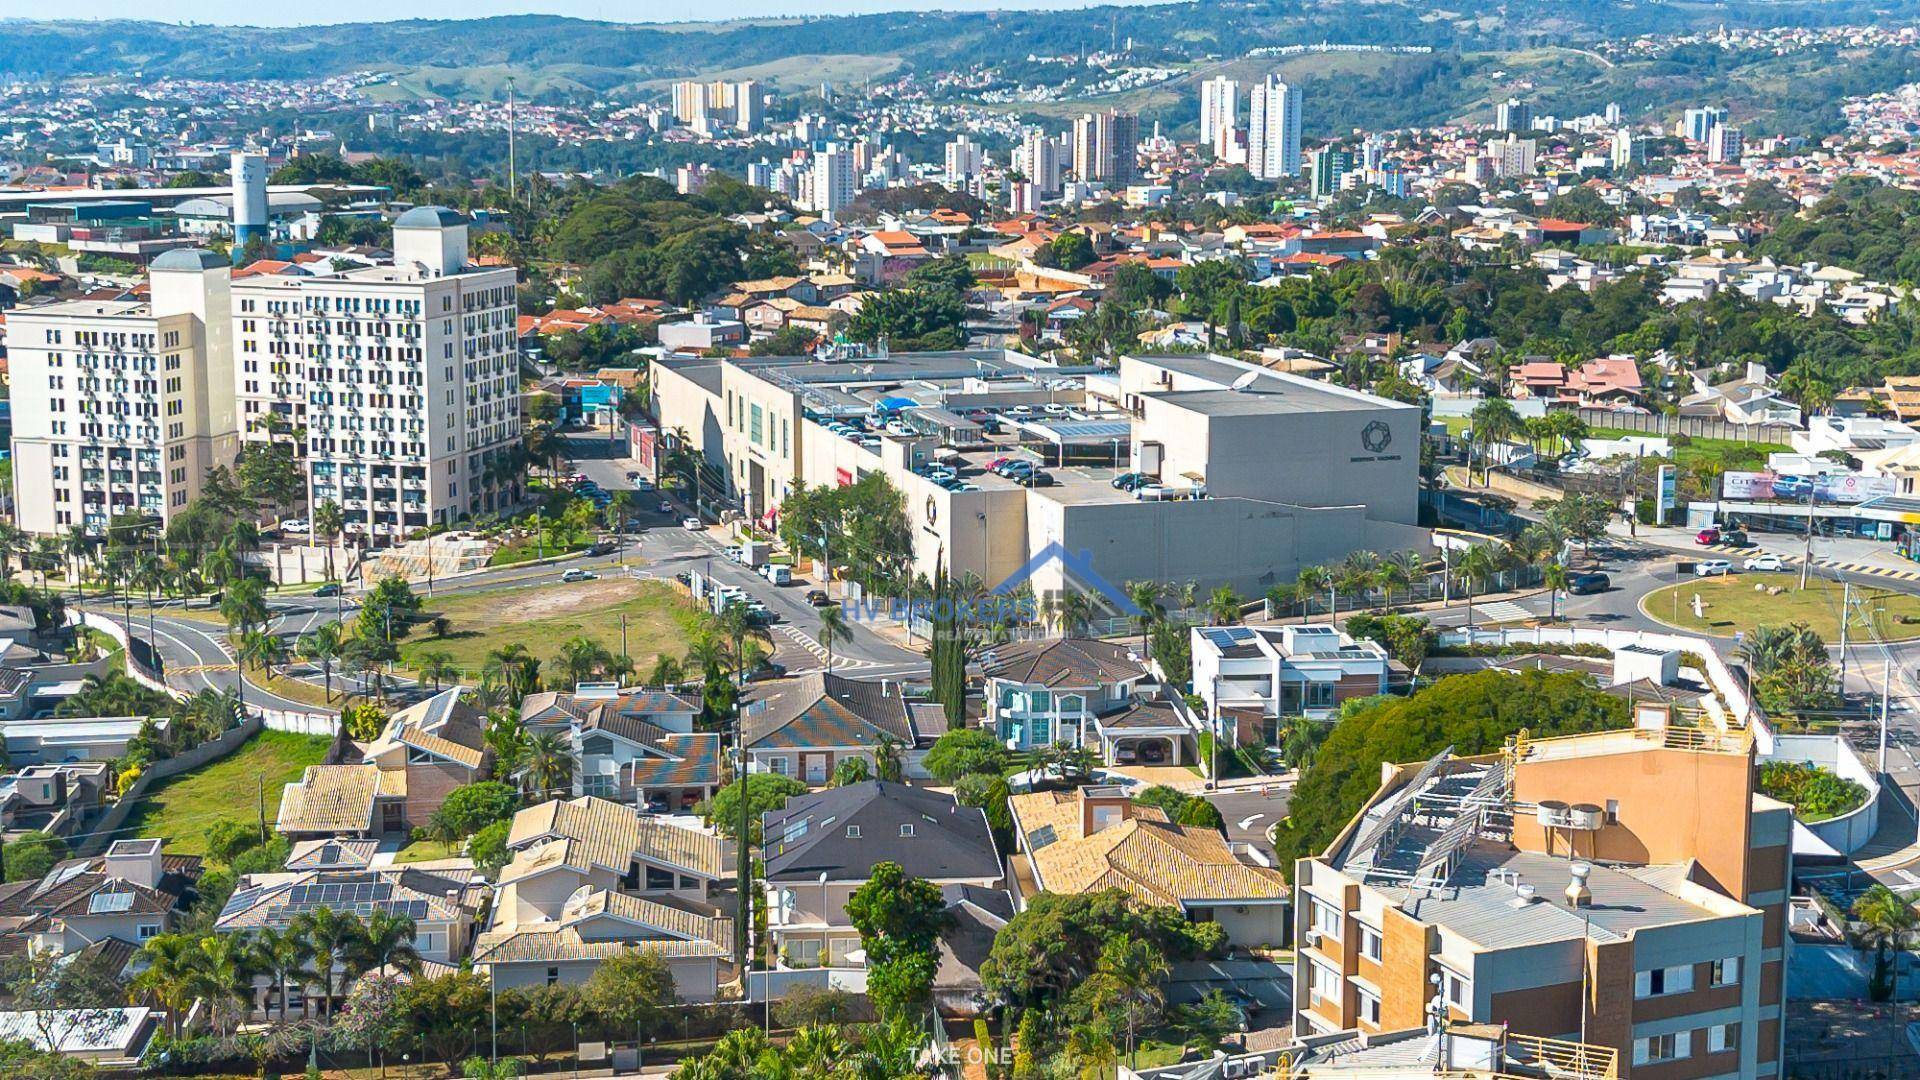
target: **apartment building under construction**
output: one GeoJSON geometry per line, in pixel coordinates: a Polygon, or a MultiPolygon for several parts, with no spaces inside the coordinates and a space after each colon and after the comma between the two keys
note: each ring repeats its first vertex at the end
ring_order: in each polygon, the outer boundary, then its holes
{"type": "Polygon", "coordinates": [[[1780,1075],[1792,809],[1755,791],[1752,733],[1673,713],[1658,705],[1638,708],[1631,729],[1536,741],[1520,736],[1499,754],[1464,758],[1445,750],[1427,762],[1384,767],[1382,787],[1323,855],[1297,863],[1295,1030],[1300,1036],[1396,1031],[1437,1024],[1491,1024],[1529,1035],[1612,1047],[1624,1073],[1667,1080],[1780,1075]]]}

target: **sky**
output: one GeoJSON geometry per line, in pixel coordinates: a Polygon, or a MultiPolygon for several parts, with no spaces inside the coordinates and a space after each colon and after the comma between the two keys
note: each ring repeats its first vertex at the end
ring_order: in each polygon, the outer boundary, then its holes
{"type": "MultiPolygon", "coordinates": [[[[126,0],[64,0],[53,6],[42,0],[0,0],[0,18],[47,19],[114,19],[137,18],[178,23],[187,22],[238,25],[285,26],[319,22],[338,23],[410,19],[460,19],[513,14],[551,14],[612,21],[644,22],[751,18],[803,14],[847,14],[910,10],[1062,9],[1101,6],[1088,0],[642,0],[342,0],[329,0],[324,4],[264,4],[256,0],[171,0],[139,8],[139,15],[132,15],[126,0]]],[[[1148,2],[1152,0],[1104,0],[1113,2],[1148,2]]]]}

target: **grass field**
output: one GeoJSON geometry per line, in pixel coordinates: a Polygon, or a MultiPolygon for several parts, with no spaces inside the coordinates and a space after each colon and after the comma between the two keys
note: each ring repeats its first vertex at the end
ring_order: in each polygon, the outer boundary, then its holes
{"type": "MultiPolygon", "coordinates": [[[[1757,626],[1804,622],[1831,644],[1838,642],[1842,586],[1834,582],[1812,578],[1806,590],[1800,590],[1796,573],[1741,573],[1689,581],[1650,592],[1642,601],[1643,610],[1652,618],[1691,631],[1729,637],[1738,632],[1749,632],[1757,626]],[[1697,593],[1703,604],[1703,617],[1694,617],[1691,600],[1697,593]],[[1783,588],[1784,592],[1774,595],[1755,585],[1783,588]]],[[[1874,631],[1885,641],[1920,637],[1920,624],[1902,624],[1901,615],[1920,620],[1920,596],[1856,587],[1853,594],[1856,604],[1856,619],[1848,633],[1856,640],[1870,640],[1861,612],[1871,611],[1874,631]]]]}
{"type": "Polygon", "coordinates": [[[270,828],[276,818],[284,785],[298,780],[305,767],[323,762],[330,738],[263,730],[228,756],[168,780],[149,790],[140,806],[128,819],[122,836],[161,837],[166,851],[175,854],[205,855],[205,834],[213,822],[224,820],[251,822],[258,821],[258,794],[264,791],[266,818],[270,828]]]}
{"type": "Polygon", "coordinates": [[[431,840],[416,840],[394,853],[394,861],[395,865],[407,865],[424,862],[430,862],[458,857],[461,853],[461,842],[446,844],[431,840]]]}
{"type": "Polygon", "coordinates": [[[564,641],[579,635],[595,640],[617,655],[621,644],[621,615],[626,617],[628,652],[637,670],[644,674],[660,654],[682,659],[694,634],[708,619],[678,589],[667,583],[607,577],[591,581],[543,586],[537,588],[442,596],[427,602],[422,620],[444,615],[452,624],[446,638],[435,638],[423,628],[401,643],[402,663],[413,667],[422,653],[447,651],[472,682],[492,649],[518,642],[543,661],[555,655],[564,641]]]}
{"type": "MultiPolygon", "coordinates": [[[[1777,452],[1791,452],[1791,447],[1779,444],[1703,438],[1691,438],[1686,445],[1674,446],[1674,456],[1677,464],[1687,469],[1704,461],[1717,461],[1723,469],[1764,469],[1768,455],[1777,452]]],[[[1622,429],[1595,428],[1590,432],[1593,438],[1615,438],[1646,434],[1622,429]]]]}

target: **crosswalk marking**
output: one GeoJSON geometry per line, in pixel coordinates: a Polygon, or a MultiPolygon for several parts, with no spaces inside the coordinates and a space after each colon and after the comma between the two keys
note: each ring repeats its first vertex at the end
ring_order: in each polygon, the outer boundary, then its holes
{"type": "Polygon", "coordinates": [[[214,664],[167,668],[167,674],[190,674],[210,672],[230,672],[238,669],[236,664],[214,664]]]}
{"type": "Polygon", "coordinates": [[[1475,605],[1477,615],[1490,622],[1509,622],[1526,620],[1534,617],[1533,613],[1520,605],[1511,601],[1496,601],[1488,603],[1475,605]]]}

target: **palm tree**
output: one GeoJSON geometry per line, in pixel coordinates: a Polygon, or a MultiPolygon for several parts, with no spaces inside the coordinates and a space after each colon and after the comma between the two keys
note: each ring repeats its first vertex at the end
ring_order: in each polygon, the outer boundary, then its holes
{"type": "Polygon", "coordinates": [[[1473,623],[1473,597],[1476,586],[1481,586],[1491,579],[1497,571],[1496,559],[1486,545],[1473,545],[1454,564],[1454,570],[1468,585],[1466,605],[1467,625],[1470,630],[1473,623]]]}
{"type": "Polygon", "coordinates": [[[1067,1056],[1077,1067],[1076,1075],[1084,1080],[1102,1080],[1115,1075],[1119,1060],[1119,1047],[1110,1020],[1097,1014],[1069,1031],[1065,1047],[1067,1056]]]}
{"type": "Polygon", "coordinates": [[[834,645],[848,640],[850,630],[843,613],[838,605],[832,605],[819,609],[821,623],[817,639],[827,654],[825,658],[826,670],[831,673],[833,666],[834,645]]]}
{"type": "Polygon", "coordinates": [[[81,570],[83,561],[90,552],[92,545],[92,540],[83,524],[74,524],[61,538],[61,545],[78,599],[83,603],[85,599],[84,584],[81,570]]]}
{"type": "Polygon", "coordinates": [[[721,631],[730,642],[732,660],[737,677],[743,682],[749,670],[746,653],[746,646],[752,627],[745,607],[739,604],[729,604],[723,611],[719,619],[721,631]]]}
{"type": "Polygon", "coordinates": [[[323,1013],[331,1019],[338,974],[335,967],[344,965],[355,942],[361,934],[360,921],[353,916],[322,907],[295,916],[289,927],[289,932],[295,934],[304,942],[307,954],[313,960],[313,973],[320,983],[324,996],[323,1013]]]}
{"type": "Polygon", "coordinates": [[[1224,584],[1215,589],[1208,599],[1207,608],[1210,621],[1216,625],[1229,625],[1239,622],[1242,604],[1242,600],[1230,585],[1224,584]]]}
{"type": "Polygon", "coordinates": [[[197,941],[185,934],[167,933],[149,939],[142,949],[147,966],[132,980],[132,988],[139,998],[153,1003],[166,1013],[169,1028],[177,1035],[196,994],[192,981],[197,953],[197,941]]]}
{"type": "Polygon", "coordinates": [[[1550,590],[1550,621],[1558,620],[1557,603],[1560,593],[1569,586],[1569,574],[1565,566],[1556,560],[1546,564],[1542,571],[1543,584],[1550,590]]]}
{"type": "Polygon", "coordinates": [[[1364,550],[1355,550],[1348,553],[1336,569],[1336,575],[1341,591],[1359,595],[1364,606],[1372,589],[1378,584],[1380,559],[1376,553],[1364,550]]]}
{"type": "Polygon", "coordinates": [[[154,553],[144,551],[135,557],[134,579],[145,593],[150,648],[154,656],[158,656],[155,604],[156,593],[164,591],[172,579],[171,572],[163,559],[154,553]]]}
{"type": "MultiPolygon", "coordinates": [[[[1883,976],[1889,974],[1888,951],[1903,949],[1907,940],[1920,925],[1920,918],[1910,903],[1883,884],[1875,884],[1855,900],[1850,911],[1860,925],[1857,937],[1874,948],[1876,957],[1874,982],[1878,983],[1883,976]]],[[[1890,973],[1891,979],[1889,999],[1897,1003],[1898,964],[1892,964],[1890,973]]]]}
{"type": "Polygon", "coordinates": [[[220,610],[228,625],[230,634],[243,635],[252,628],[267,623],[272,616],[265,603],[264,590],[258,579],[249,577],[234,581],[226,590],[221,600],[220,610]]]}
{"type": "Polygon", "coordinates": [[[416,660],[416,669],[419,678],[431,681],[436,692],[441,689],[443,683],[457,680],[462,673],[451,653],[441,650],[432,650],[419,654],[416,660]]]}
{"type": "Polygon", "coordinates": [[[526,767],[529,783],[533,791],[549,799],[554,798],[558,792],[570,785],[573,763],[571,748],[565,737],[556,732],[542,732],[529,738],[526,767]]]}
{"type": "Polygon", "coordinates": [[[343,635],[340,623],[322,623],[299,639],[299,651],[304,657],[321,662],[323,670],[323,683],[327,700],[332,701],[331,682],[334,662],[342,655],[343,635]]]}
{"type": "Polygon", "coordinates": [[[209,934],[198,941],[196,960],[190,982],[198,995],[209,1003],[216,1029],[224,1034],[230,1032],[251,1009],[255,997],[256,955],[245,937],[235,935],[209,934]]]}
{"type": "MultiPolygon", "coordinates": [[[[1300,568],[1296,576],[1295,585],[1300,595],[1303,623],[1309,621],[1313,597],[1329,588],[1333,577],[1327,569],[1317,566],[1305,566],[1300,568]]],[[[1337,606],[1330,596],[1329,605],[1330,622],[1336,618],[1337,606]]]]}
{"type": "Polygon", "coordinates": [[[48,575],[50,571],[60,566],[63,558],[63,548],[60,540],[52,536],[40,536],[35,539],[31,555],[33,567],[40,575],[40,583],[43,593],[48,590],[48,575]]]}
{"type": "Polygon", "coordinates": [[[674,658],[664,654],[656,655],[654,667],[648,677],[648,686],[669,686],[683,681],[684,673],[681,664],[674,658]]]}
{"type": "Polygon", "coordinates": [[[256,966],[261,973],[268,975],[279,990],[279,1019],[283,1025],[287,1020],[289,983],[304,979],[309,973],[306,966],[310,959],[304,939],[289,929],[284,930],[267,927],[254,932],[252,939],[256,966]]]}
{"type": "Polygon", "coordinates": [[[0,578],[12,579],[14,557],[24,554],[27,548],[27,537],[12,521],[0,521],[0,578]]]}
{"type": "Polygon", "coordinates": [[[277,636],[263,631],[250,631],[242,635],[235,652],[235,656],[242,669],[252,667],[270,676],[272,666],[283,661],[286,653],[285,645],[277,636]]]}
{"type": "Polygon", "coordinates": [[[1378,584],[1387,591],[1387,602],[1390,602],[1393,589],[1410,589],[1414,583],[1420,579],[1424,566],[1420,556],[1411,551],[1403,550],[1391,554],[1382,559],[1377,571],[1378,584]]]}
{"type": "Polygon", "coordinates": [[[1142,638],[1141,655],[1146,655],[1149,646],[1148,639],[1151,628],[1164,613],[1159,603],[1164,591],[1159,583],[1151,581],[1132,581],[1125,586],[1126,595],[1138,612],[1134,619],[1142,638]]]}
{"type": "Polygon", "coordinates": [[[334,553],[337,541],[344,529],[344,514],[338,502],[328,499],[315,508],[311,524],[314,536],[326,542],[327,576],[329,581],[335,579],[334,553]]]}
{"type": "Polygon", "coordinates": [[[1058,631],[1064,636],[1072,637],[1083,633],[1093,614],[1093,607],[1088,597],[1077,589],[1061,589],[1050,594],[1046,599],[1045,608],[1058,631]]]}
{"type": "Polygon", "coordinates": [[[506,689],[511,698],[518,699],[538,689],[538,660],[521,644],[516,642],[495,648],[489,652],[482,668],[482,678],[506,689]]]}
{"type": "Polygon", "coordinates": [[[377,910],[367,918],[357,939],[349,949],[348,969],[351,977],[392,966],[409,973],[418,973],[423,959],[415,946],[416,928],[413,919],[377,910]]]}
{"type": "Polygon", "coordinates": [[[1125,1020],[1128,1056],[1132,1060],[1138,1026],[1155,1015],[1165,1002],[1163,986],[1170,969],[1163,953],[1149,942],[1135,939],[1116,939],[1104,949],[1089,980],[1095,999],[1107,1002],[1125,1020]]]}

